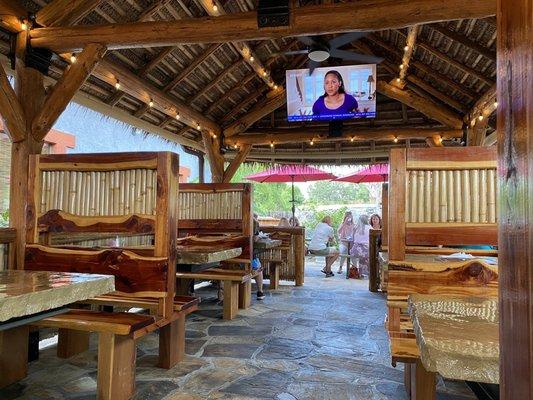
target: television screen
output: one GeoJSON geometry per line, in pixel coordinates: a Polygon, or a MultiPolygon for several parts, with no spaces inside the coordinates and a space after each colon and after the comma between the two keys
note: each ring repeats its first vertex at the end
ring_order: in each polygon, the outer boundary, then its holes
{"type": "Polygon", "coordinates": [[[376,118],[376,64],[315,68],[311,75],[309,69],[286,70],[286,85],[288,121],[321,121],[342,120],[358,118],[376,118]]]}

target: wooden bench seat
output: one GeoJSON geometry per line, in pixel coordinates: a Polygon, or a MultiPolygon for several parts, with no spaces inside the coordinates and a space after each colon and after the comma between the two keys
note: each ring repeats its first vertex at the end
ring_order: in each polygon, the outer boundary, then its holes
{"type": "MultiPolygon", "coordinates": [[[[116,307],[123,307],[147,309],[152,311],[158,309],[159,305],[157,299],[151,298],[118,296],[110,294],[112,295],[99,296],[79,303],[116,307]]],[[[175,311],[184,311],[199,304],[199,299],[189,296],[174,296],[173,309],[175,311]]]]}

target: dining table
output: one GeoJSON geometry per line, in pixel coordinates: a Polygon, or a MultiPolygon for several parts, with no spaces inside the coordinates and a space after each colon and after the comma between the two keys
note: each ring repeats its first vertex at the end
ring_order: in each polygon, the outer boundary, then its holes
{"type": "Polygon", "coordinates": [[[495,384],[499,382],[499,325],[498,297],[465,296],[434,294],[412,294],[408,300],[408,308],[420,353],[421,362],[427,371],[439,373],[443,378],[495,384]]]}
{"type": "Polygon", "coordinates": [[[262,238],[260,238],[253,243],[254,251],[259,250],[260,252],[276,248],[282,245],[282,240],[277,239],[273,239],[266,237],[262,238]]]}
{"type": "Polygon", "coordinates": [[[218,266],[221,262],[236,258],[242,254],[242,248],[238,247],[233,247],[229,248],[223,247],[216,247],[196,246],[192,245],[190,246],[178,246],[177,251],[177,271],[182,272],[198,272],[218,266]]]}
{"type": "Polygon", "coordinates": [[[115,290],[114,276],[92,274],[40,271],[12,270],[0,271],[0,387],[4,387],[25,377],[27,372],[29,324],[56,314],[67,312],[66,305],[109,293],[115,290]]]}

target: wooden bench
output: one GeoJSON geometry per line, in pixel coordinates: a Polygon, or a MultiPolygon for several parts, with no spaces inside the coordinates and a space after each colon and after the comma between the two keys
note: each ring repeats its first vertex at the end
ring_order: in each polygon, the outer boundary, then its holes
{"type": "Polygon", "coordinates": [[[110,307],[146,308],[153,316],[117,313],[108,314],[83,310],[74,310],[66,315],[44,320],[39,326],[52,326],[60,328],[58,354],[67,357],[87,349],[89,332],[98,332],[105,349],[98,349],[104,360],[99,366],[98,390],[100,399],[128,399],[134,391],[134,378],[117,379],[115,373],[107,368],[132,368],[134,354],[134,339],[159,329],[159,367],[171,368],[184,357],[186,315],[197,309],[198,299],[175,296],[177,216],[178,155],[171,153],[111,153],[101,154],[31,156],[30,161],[29,192],[27,219],[27,244],[25,250],[25,269],[114,275],[116,292],[87,301],[110,307]],[[81,248],[77,246],[51,246],[56,235],[99,239],[100,235],[150,235],[151,247],[143,249],[103,248],[81,248]],[[117,325],[112,323],[116,315],[117,325]]]}
{"type": "MultiPolygon", "coordinates": [[[[426,371],[420,361],[412,324],[407,312],[407,299],[410,294],[448,294],[497,295],[498,268],[478,261],[448,262],[432,261],[436,254],[448,254],[459,251],[453,245],[497,245],[497,227],[495,203],[496,151],[491,148],[468,147],[464,148],[397,149],[391,150],[388,207],[388,237],[386,242],[389,250],[387,294],[388,317],[387,322],[393,366],[398,362],[405,363],[405,387],[410,398],[429,400],[435,398],[435,374],[426,371]],[[450,248],[440,248],[436,246],[450,246],[450,248]]],[[[481,253],[478,249],[471,253],[481,253]]]]}

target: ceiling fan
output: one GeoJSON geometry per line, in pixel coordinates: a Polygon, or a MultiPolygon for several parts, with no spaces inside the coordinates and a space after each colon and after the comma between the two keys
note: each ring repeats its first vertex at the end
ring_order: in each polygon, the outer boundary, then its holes
{"type": "Polygon", "coordinates": [[[325,40],[320,36],[301,36],[296,38],[308,47],[305,49],[285,52],[279,54],[290,55],[307,54],[309,60],[308,63],[310,74],[323,62],[331,58],[346,60],[361,64],[381,63],[384,59],[383,58],[339,49],[340,47],[357,40],[365,36],[368,32],[351,32],[333,38],[329,40],[325,40]]]}

